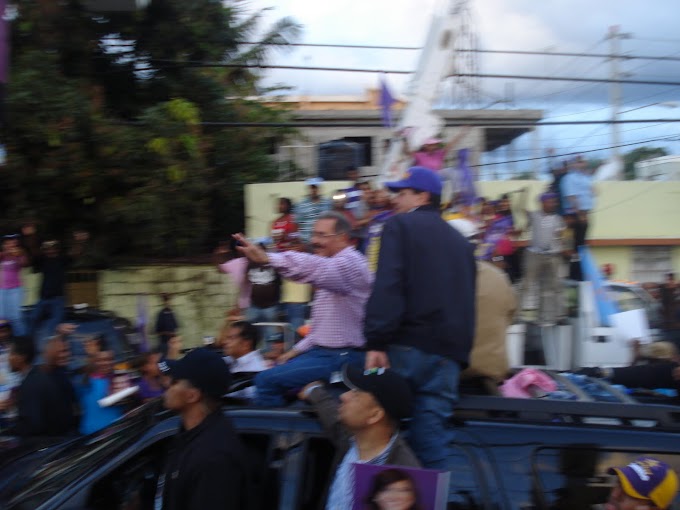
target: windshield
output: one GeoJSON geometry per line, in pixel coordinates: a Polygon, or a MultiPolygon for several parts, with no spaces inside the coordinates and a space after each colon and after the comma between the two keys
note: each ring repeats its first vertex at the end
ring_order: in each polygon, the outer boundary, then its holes
{"type": "Polygon", "coordinates": [[[45,455],[36,456],[33,461],[21,466],[21,473],[15,477],[15,481],[4,488],[0,496],[0,506],[4,502],[8,508],[35,508],[54,494],[127,447],[149,429],[151,423],[158,409],[158,403],[154,402],[135,409],[114,424],[91,435],[68,442],[50,451],[45,455]]]}

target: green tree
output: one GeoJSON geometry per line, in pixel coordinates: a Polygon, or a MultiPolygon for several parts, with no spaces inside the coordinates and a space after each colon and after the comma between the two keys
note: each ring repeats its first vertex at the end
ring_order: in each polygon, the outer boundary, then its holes
{"type": "Polygon", "coordinates": [[[86,226],[107,243],[112,254],[155,257],[191,255],[204,250],[216,239],[243,228],[243,184],[273,180],[276,171],[268,152],[273,140],[288,136],[289,129],[220,128],[215,122],[279,122],[287,120],[288,111],[272,109],[247,97],[260,93],[258,73],[245,68],[205,67],[205,63],[263,63],[272,48],[284,49],[299,36],[301,27],[287,17],[279,21],[254,44],[243,44],[252,41],[263,12],[246,13],[240,3],[211,0],[153,0],[145,11],[104,16],[87,12],[81,1],[24,0],[12,29],[12,62],[8,101],[9,125],[6,134],[8,162],[1,179],[10,195],[0,203],[5,221],[11,224],[29,216],[39,219],[54,235],[76,226],[86,226]]]}
{"type": "Polygon", "coordinates": [[[667,150],[659,147],[655,148],[653,147],[643,146],[626,153],[623,158],[624,162],[624,175],[626,180],[634,180],[636,177],[635,168],[635,164],[641,161],[668,155],[667,150]]]}

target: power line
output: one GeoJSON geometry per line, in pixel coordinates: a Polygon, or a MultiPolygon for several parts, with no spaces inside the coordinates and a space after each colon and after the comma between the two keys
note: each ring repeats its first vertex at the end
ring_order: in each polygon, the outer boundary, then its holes
{"type": "MultiPolygon", "coordinates": [[[[183,61],[159,59],[153,59],[149,62],[174,64],[183,67],[208,68],[242,68],[322,71],[371,73],[400,74],[404,75],[413,74],[413,71],[399,70],[371,69],[312,66],[275,65],[269,64],[236,64],[212,62],[183,61]]],[[[645,80],[614,80],[602,78],[564,77],[493,74],[472,73],[460,73],[455,77],[468,77],[535,80],[588,82],[593,83],[608,83],[617,82],[623,84],[651,85],[666,86],[680,86],[680,82],[669,82],[645,80]]],[[[140,68],[137,70],[154,70],[153,66],[148,68],[140,68]]]]}
{"type": "MultiPolygon", "coordinates": [[[[535,51],[523,50],[494,50],[474,49],[460,49],[457,51],[475,53],[508,54],[535,56],[581,57],[588,58],[611,58],[610,54],[567,52],[535,51]]],[[[341,44],[309,43],[288,43],[280,46],[297,47],[312,47],[350,49],[370,49],[393,50],[422,50],[422,47],[412,46],[367,45],[341,44]]],[[[672,61],[680,61],[680,57],[644,55],[622,55],[621,58],[629,60],[649,60],[672,61]]],[[[105,43],[109,46],[134,46],[137,42],[132,41],[126,42],[105,43]]],[[[244,45],[258,45],[262,44],[261,42],[247,41],[237,43],[244,45]]],[[[667,40],[667,42],[680,42],[680,40],[667,40]]]]}
{"type": "MultiPolygon", "coordinates": [[[[489,118],[481,119],[477,117],[461,117],[453,121],[444,122],[446,127],[451,127],[467,125],[490,128],[507,127],[530,128],[540,126],[565,125],[625,124],[662,123],[680,123],[680,119],[635,119],[614,121],[609,119],[605,120],[596,120],[549,122],[518,120],[497,119],[489,118]]],[[[362,122],[339,122],[317,121],[271,122],[239,122],[217,121],[205,121],[200,125],[220,127],[263,127],[272,128],[295,127],[321,127],[325,128],[342,127],[384,127],[383,123],[378,121],[362,122]]]]}
{"type": "Polygon", "coordinates": [[[469,165],[472,167],[479,167],[490,166],[513,163],[526,162],[530,161],[550,159],[572,156],[586,153],[597,152],[610,149],[642,144],[643,143],[648,143],[658,141],[672,141],[678,137],[675,136],[668,136],[670,137],[655,138],[637,142],[615,145],[617,146],[608,146],[590,150],[572,152],[555,155],[520,159],[474,165],[469,165]]]}
{"type": "MultiPolygon", "coordinates": [[[[469,49],[462,49],[459,51],[470,52],[501,54],[534,55],[569,57],[602,58],[608,59],[612,57],[610,54],[581,53],[559,52],[536,51],[514,50],[495,50],[469,49]]],[[[643,60],[679,61],[680,57],[659,56],[639,55],[628,55],[624,54],[619,57],[628,60],[632,60],[634,59],[643,60]]]]}

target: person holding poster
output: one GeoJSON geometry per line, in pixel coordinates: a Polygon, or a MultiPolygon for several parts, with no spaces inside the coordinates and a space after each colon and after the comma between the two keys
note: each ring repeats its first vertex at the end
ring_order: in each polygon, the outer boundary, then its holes
{"type": "Polygon", "coordinates": [[[343,369],[343,381],[350,390],[340,396],[340,403],[325,390],[324,383],[320,381],[309,383],[299,394],[299,398],[313,405],[325,432],[337,449],[332,468],[334,473],[325,510],[347,510],[353,508],[355,480],[354,475],[354,462],[369,465],[393,465],[419,467],[419,462],[399,433],[399,421],[411,416],[413,403],[411,391],[406,381],[393,371],[388,369],[363,370],[357,366],[345,365],[343,369]]]}

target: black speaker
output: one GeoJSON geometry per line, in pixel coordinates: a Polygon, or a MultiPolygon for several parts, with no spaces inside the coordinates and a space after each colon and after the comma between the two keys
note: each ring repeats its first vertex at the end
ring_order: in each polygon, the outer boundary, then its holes
{"type": "Polygon", "coordinates": [[[346,170],[350,167],[356,167],[361,166],[361,145],[356,143],[342,140],[333,140],[319,145],[318,152],[318,176],[326,180],[344,180],[346,177],[346,170]]]}

